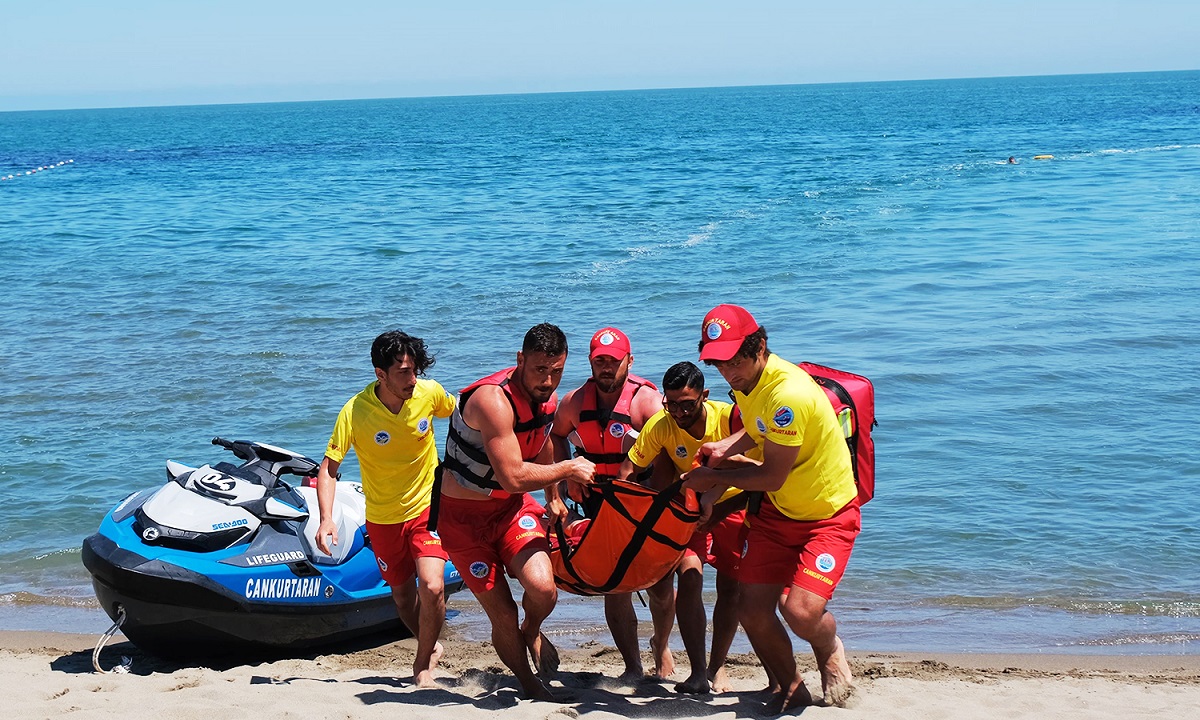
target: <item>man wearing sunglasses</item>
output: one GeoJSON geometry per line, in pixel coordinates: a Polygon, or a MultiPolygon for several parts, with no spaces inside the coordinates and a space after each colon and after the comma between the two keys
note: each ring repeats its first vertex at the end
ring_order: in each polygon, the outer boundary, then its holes
{"type": "MultiPolygon", "coordinates": [[[[736,604],[738,587],[734,573],[741,549],[740,532],[744,518],[745,495],[736,489],[708,494],[701,498],[702,519],[689,549],[677,570],[679,576],[676,608],[680,632],[692,666],[692,674],[675,688],[680,693],[704,693],[713,690],[720,693],[730,689],[724,670],[724,663],[737,628],[736,604]],[[704,639],[706,620],[702,597],[703,565],[706,561],[716,569],[717,600],[714,607],[712,648],[707,668],[704,661],[704,639]]],[[[740,420],[734,417],[733,406],[725,402],[710,400],[702,371],[691,362],[680,362],[668,369],[663,378],[664,409],[649,420],[635,442],[622,466],[622,477],[631,477],[643,471],[657,461],[673,466],[675,479],[692,468],[693,459],[703,444],[724,439],[740,428],[740,420]]]]}

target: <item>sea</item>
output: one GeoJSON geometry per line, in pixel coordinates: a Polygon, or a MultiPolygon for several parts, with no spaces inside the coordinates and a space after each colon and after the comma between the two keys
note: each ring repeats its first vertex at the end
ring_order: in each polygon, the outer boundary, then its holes
{"type": "MultiPolygon", "coordinates": [[[[1200,425],[1200,72],[1154,73],[0,113],[0,556],[0,629],[101,633],[111,624],[94,599],[79,547],[113,505],[134,490],[162,483],[166,459],[196,465],[225,459],[213,436],[264,441],[320,458],[339,407],[373,378],[368,347],[378,332],[396,327],[425,338],[437,358],[430,375],[452,390],[512,363],[526,329],[543,321],[563,327],[571,348],[561,392],[585,380],[588,337],[605,324],[622,328],[632,339],[635,372],[656,382],[675,361],[696,360],[701,318],[716,303],[745,305],[767,330],[773,353],[865,374],[876,386],[877,492],[832,608],[847,646],[855,650],[1159,654],[1200,654],[1200,457],[1192,443],[1200,425]]],[[[569,641],[608,640],[598,599],[564,596],[546,628],[569,641]]],[[[466,591],[452,598],[452,630],[486,640],[487,620],[466,591]]],[[[718,398],[728,389],[711,367],[706,379],[718,398]]]]}

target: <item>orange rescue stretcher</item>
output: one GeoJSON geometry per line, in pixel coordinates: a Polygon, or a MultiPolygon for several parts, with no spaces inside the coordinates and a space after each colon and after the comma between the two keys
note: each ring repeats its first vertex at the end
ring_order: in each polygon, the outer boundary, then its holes
{"type": "Polygon", "coordinates": [[[551,558],[557,586],[565,591],[581,595],[600,595],[632,592],[648,588],[670,573],[682,557],[699,519],[699,504],[695,493],[678,482],[660,492],[632,482],[614,480],[593,485],[589,490],[601,496],[594,517],[573,523],[569,529],[556,524],[550,536],[551,558]]]}

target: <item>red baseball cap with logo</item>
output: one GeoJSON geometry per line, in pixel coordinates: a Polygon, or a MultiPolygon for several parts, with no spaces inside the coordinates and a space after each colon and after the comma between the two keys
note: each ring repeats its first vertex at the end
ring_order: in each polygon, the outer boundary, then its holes
{"type": "Polygon", "coordinates": [[[612,327],[606,327],[597,331],[592,337],[590,345],[589,359],[602,355],[622,359],[631,353],[630,343],[627,336],[621,331],[612,327]]]}
{"type": "Polygon", "coordinates": [[[736,354],[745,338],[759,329],[759,324],[749,312],[740,306],[724,304],[712,309],[704,318],[701,330],[701,345],[700,360],[728,361],[736,354]]]}

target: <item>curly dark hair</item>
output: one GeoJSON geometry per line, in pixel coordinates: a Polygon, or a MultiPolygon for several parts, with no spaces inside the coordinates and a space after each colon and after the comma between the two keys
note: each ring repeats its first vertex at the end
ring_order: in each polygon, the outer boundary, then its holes
{"type": "Polygon", "coordinates": [[[374,341],[371,348],[372,363],[374,367],[386,372],[392,365],[406,356],[412,358],[418,375],[423,375],[435,362],[435,357],[429,352],[424,340],[418,337],[412,336],[398,330],[390,330],[379,335],[374,341]]]}
{"type": "MultiPolygon", "coordinates": [[[[739,348],[733,357],[742,357],[750,359],[756,358],[760,350],[770,356],[770,351],[767,345],[767,332],[764,326],[759,326],[759,328],[752,333],[746,336],[739,348]]],[[[705,364],[711,366],[715,365],[718,361],[712,360],[704,360],[705,364]]],[[[698,345],[698,352],[703,350],[706,342],[702,340],[698,345]]]]}

